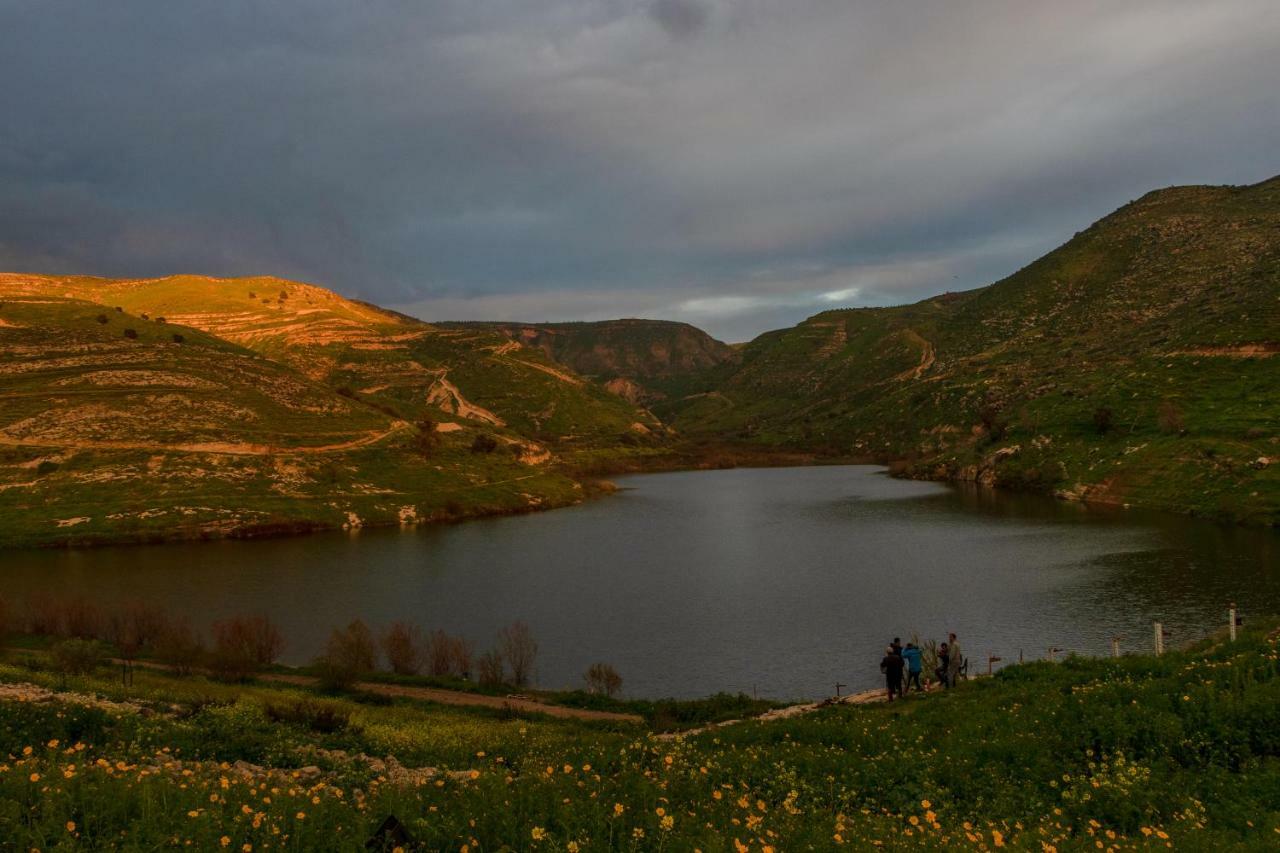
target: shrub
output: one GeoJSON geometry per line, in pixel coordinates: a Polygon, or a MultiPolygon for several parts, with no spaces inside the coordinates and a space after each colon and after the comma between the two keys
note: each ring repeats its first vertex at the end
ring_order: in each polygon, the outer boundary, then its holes
{"type": "Polygon", "coordinates": [[[429,417],[423,417],[416,424],[418,431],[415,440],[415,448],[422,456],[429,456],[439,442],[439,436],[437,432],[437,423],[429,417]]]}
{"type": "Polygon", "coordinates": [[[138,337],[137,331],[131,328],[126,328],[123,332],[124,337],[131,340],[136,340],[138,337]]]}
{"type": "Polygon", "coordinates": [[[235,681],[243,680],[259,669],[275,662],[283,648],[283,638],[273,622],[266,616],[236,617],[213,625],[214,646],[209,662],[216,676],[235,681]]]}
{"type": "Polygon", "coordinates": [[[56,472],[60,467],[58,463],[48,459],[41,461],[36,468],[37,475],[41,476],[56,472]]]}
{"type": "Polygon", "coordinates": [[[473,441],[470,449],[472,453],[492,453],[497,447],[497,440],[488,434],[478,434],[473,441]]]}
{"type": "Polygon", "coordinates": [[[332,689],[346,689],[374,669],[377,655],[376,645],[372,633],[362,621],[357,619],[348,624],[346,628],[333,630],[327,645],[325,655],[316,662],[322,686],[332,689]]]}
{"type": "Polygon", "coordinates": [[[162,634],[154,644],[156,658],[179,676],[188,676],[193,672],[205,656],[205,649],[202,639],[193,630],[186,618],[168,624],[162,634]]]}
{"type": "Polygon", "coordinates": [[[1185,431],[1185,424],[1182,410],[1175,402],[1167,400],[1160,403],[1157,412],[1157,422],[1160,430],[1168,434],[1180,434],[1185,431]]]}
{"type": "Polygon", "coordinates": [[[61,633],[62,615],[58,604],[50,595],[43,593],[36,593],[29,597],[26,604],[26,628],[29,633],[39,636],[57,636],[61,633]]]}
{"type": "Polygon", "coordinates": [[[584,676],[589,691],[593,693],[613,697],[621,688],[623,682],[621,677],[613,667],[606,663],[598,662],[590,666],[584,676]]]}
{"type": "Polygon", "coordinates": [[[522,687],[527,684],[532,673],[538,646],[528,625],[520,620],[503,629],[499,634],[498,647],[504,661],[510,669],[514,685],[522,687]]]}
{"type": "Polygon", "coordinates": [[[332,703],[303,699],[288,703],[268,703],[263,710],[270,721],[298,725],[316,733],[329,734],[345,731],[350,727],[350,714],[332,703]]]}
{"type": "Polygon", "coordinates": [[[986,404],[979,410],[979,418],[982,425],[991,441],[998,441],[1003,438],[1007,431],[1009,425],[1001,416],[1001,411],[999,407],[993,404],[986,404]]]}
{"type": "Polygon", "coordinates": [[[450,638],[449,651],[450,666],[453,673],[460,678],[469,678],[471,673],[473,652],[470,642],[460,636],[454,636],[450,638]]]}
{"type": "Polygon", "coordinates": [[[104,314],[100,314],[96,316],[96,321],[100,324],[107,324],[109,321],[108,317],[104,314]]]}
{"type": "Polygon", "coordinates": [[[97,639],[103,635],[105,621],[99,608],[93,603],[83,596],[77,596],[66,600],[61,604],[63,634],[68,637],[84,639],[97,639]]]}
{"type": "Polygon", "coordinates": [[[168,619],[164,611],[157,606],[138,601],[133,601],[125,604],[111,614],[107,619],[106,630],[106,637],[120,649],[122,657],[130,660],[141,648],[154,646],[167,629],[168,619]]]}
{"type": "Polygon", "coordinates": [[[1092,421],[1095,431],[1100,435],[1105,435],[1113,428],[1113,413],[1111,409],[1107,407],[1099,407],[1093,412],[1092,421]]]}
{"type": "Polygon", "coordinates": [[[479,656],[477,663],[478,680],[483,686],[494,687],[502,685],[504,680],[504,669],[502,655],[496,650],[490,650],[479,656]]]}
{"type": "Polygon", "coordinates": [[[174,333],[172,337],[173,342],[177,344],[181,344],[185,342],[185,338],[182,334],[174,333]]]}
{"type": "Polygon", "coordinates": [[[105,656],[103,647],[97,640],[74,638],[60,641],[51,648],[50,657],[54,670],[64,676],[73,675],[86,675],[91,673],[102,663],[105,656]]]}
{"type": "Polygon", "coordinates": [[[391,670],[397,674],[408,675],[415,674],[421,669],[421,656],[419,652],[420,632],[417,627],[398,621],[391,625],[382,637],[382,649],[391,670]]]}

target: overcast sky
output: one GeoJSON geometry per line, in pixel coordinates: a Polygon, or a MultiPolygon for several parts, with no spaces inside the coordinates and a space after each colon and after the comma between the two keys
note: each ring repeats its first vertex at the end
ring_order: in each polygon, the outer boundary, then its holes
{"type": "Polygon", "coordinates": [[[899,303],[997,280],[1148,189],[1179,183],[1252,183],[1280,173],[1280,3],[1275,0],[1013,0],[856,2],[852,0],[366,0],[324,2],[0,0],[0,269],[117,276],[273,274],[310,281],[430,319],[595,319],[639,315],[685,320],[739,341],[830,307],[899,303]]]}

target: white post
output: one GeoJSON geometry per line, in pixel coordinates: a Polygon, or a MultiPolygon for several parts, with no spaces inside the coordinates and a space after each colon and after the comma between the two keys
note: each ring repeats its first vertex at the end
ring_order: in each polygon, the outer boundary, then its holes
{"type": "Polygon", "coordinates": [[[1120,658],[1119,641],[1120,637],[1116,636],[1111,638],[1111,650],[1113,658],[1120,658]]]}
{"type": "Polygon", "coordinates": [[[1155,653],[1157,656],[1162,655],[1164,650],[1163,633],[1163,627],[1161,622],[1154,622],[1154,637],[1155,653]]]}
{"type": "Polygon", "coordinates": [[[1229,638],[1231,642],[1235,642],[1237,637],[1237,628],[1236,607],[1234,603],[1232,603],[1229,609],[1229,638]]]}

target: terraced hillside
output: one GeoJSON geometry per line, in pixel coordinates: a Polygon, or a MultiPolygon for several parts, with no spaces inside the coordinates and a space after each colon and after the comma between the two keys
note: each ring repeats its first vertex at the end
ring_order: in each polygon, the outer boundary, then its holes
{"type": "Polygon", "coordinates": [[[0,544],[17,544],[230,535],[439,518],[561,504],[580,499],[581,487],[556,471],[558,460],[619,446],[620,437],[644,441],[657,424],[651,416],[495,333],[437,329],[306,285],[272,279],[223,280],[188,277],[135,281],[6,274],[0,280],[0,544]]]}
{"type": "Polygon", "coordinates": [[[741,366],[713,390],[678,401],[675,425],[693,434],[896,461],[905,473],[1052,491],[1068,496],[1183,510],[1224,518],[1280,523],[1280,286],[1280,178],[1249,187],[1185,187],[1153,192],[1098,222],[1053,252],[996,284],[899,308],[824,311],[793,328],[767,333],[744,347],[741,366]]]}
{"type": "Polygon", "coordinates": [[[445,323],[448,328],[497,331],[527,347],[540,350],[549,358],[603,384],[610,391],[634,403],[646,405],[704,390],[738,360],[737,349],[686,323],[638,319],[620,319],[611,321],[555,323],[445,323]]]}

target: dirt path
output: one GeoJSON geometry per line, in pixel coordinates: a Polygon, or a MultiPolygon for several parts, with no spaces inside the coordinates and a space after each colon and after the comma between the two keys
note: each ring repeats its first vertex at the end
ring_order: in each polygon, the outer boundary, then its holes
{"type": "Polygon", "coordinates": [[[921,357],[918,365],[895,376],[894,380],[902,380],[917,379],[934,364],[936,357],[934,345],[913,330],[909,329],[904,332],[904,337],[921,348],[921,357]]]}
{"type": "Polygon", "coordinates": [[[840,697],[832,697],[818,702],[797,704],[771,710],[755,717],[725,721],[702,727],[671,733],[655,734],[657,740],[668,740],[692,736],[728,726],[736,725],[746,722],[770,722],[805,715],[834,705],[860,705],[882,703],[886,702],[886,692],[882,687],[872,690],[840,697]]]}
{"type": "Polygon", "coordinates": [[[374,444],[411,427],[409,423],[397,420],[388,429],[367,434],[355,439],[327,445],[288,447],[243,443],[215,442],[166,444],[145,442],[109,441],[65,441],[16,438],[0,433],[0,445],[89,449],[130,450],[144,450],[158,452],[184,452],[239,456],[252,455],[305,455],[345,451],[374,444]]]}
{"type": "MultiPolygon", "coordinates": [[[[391,697],[409,698],[456,706],[486,707],[496,709],[512,709],[563,718],[643,723],[643,718],[636,714],[590,710],[548,704],[525,696],[495,696],[436,688],[420,687],[369,682],[360,682],[354,686],[364,692],[391,697]]],[[[267,673],[256,676],[259,681],[272,682],[311,687],[318,686],[318,679],[308,676],[267,673]]]]}
{"type": "Polygon", "coordinates": [[[464,418],[483,421],[499,427],[505,426],[505,422],[494,413],[470,402],[462,395],[458,388],[445,378],[447,371],[441,371],[428,391],[426,402],[450,413],[464,418]]]}
{"type": "MultiPolygon", "coordinates": [[[[568,719],[598,720],[633,723],[644,723],[643,717],[635,714],[584,709],[548,704],[523,695],[496,696],[437,688],[367,682],[359,682],[353,686],[360,691],[390,697],[409,698],[455,706],[482,707],[497,709],[510,709],[568,719]]],[[[317,687],[320,680],[311,676],[277,673],[260,673],[255,677],[255,681],[306,687],[317,687]]],[[[134,661],[133,667],[166,672],[174,669],[167,665],[151,661],[134,661]]],[[[32,650],[13,647],[5,651],[31,654],[32,650]]],[[[110,662],[115,665],[123,665],[125,661],[113,657],[110,662]]],[[[0,691],[0,699],[5,698],[0,691]]]]}

